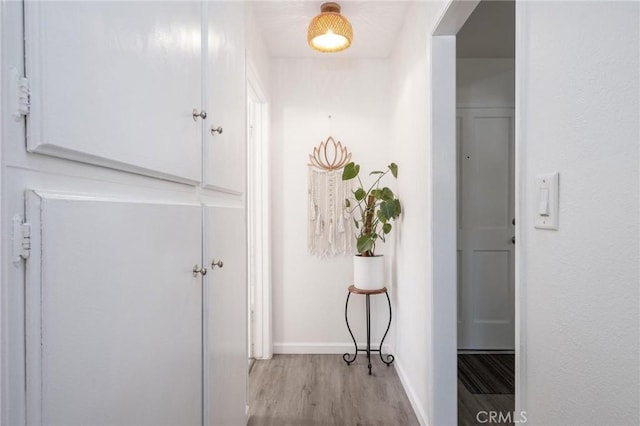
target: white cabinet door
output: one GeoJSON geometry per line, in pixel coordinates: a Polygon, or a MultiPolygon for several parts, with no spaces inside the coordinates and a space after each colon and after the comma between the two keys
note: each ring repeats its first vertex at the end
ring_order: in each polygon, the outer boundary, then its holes
{"type": "Polygon", "coordinates": [[[244,2],[207,2],[208,27],[206,73],[206,95],[205,102],[209,114],[208,123],[204,140],[204,186],[234,193],[245,193],[246,109],[246,84],[244,30],[244,2]],[[216,129],[220,128],[222,132],[211,132],[211,128],[216,129]]]}
{"type": "Polygon", "coordinates": [[[515,334],[514,315],[514,247],[512,240],[515,230],[512,222],[514,215],[514,109],[475,108],[458,110],[458,167],[459,171],[458,228],[459,296],[458,305],[458,349],[514,349],[515,334]]]}
{"type": "Polygon", "coordinates": [[[191,273],[195,263],[201,264],[201,206],[152,204],[57,197],[27,193],[27,214],[32,226],[32,255],[28,262],[26,297],[27,325],[27,425],[201,425],[202,419],[202,278],[191,273]]]}
{"type": "Polygon", "coordinates": [[[247,384],[247,304],[246,294],[247,284],[245,213],[244,208],[204,206],[205,238],[204,245],[206,266],[211,268],[205,279],[205,424],[221,426],[246,424],[247,384]],[[220,261],[219,265],[211,265],[220,261]]]}
{"type": "Polygon", "coordinates": [[[31,113],[28,117],[28,147],[30,151],[186,183],[198,183],[201,179],[201,151],[202,119],[193,119],[193,109],[201,109],[202,86],[201,77],[202,51],[201,47],[202,5],[198,2],[25,1],[26,73],[31,85],[31,113]]]}

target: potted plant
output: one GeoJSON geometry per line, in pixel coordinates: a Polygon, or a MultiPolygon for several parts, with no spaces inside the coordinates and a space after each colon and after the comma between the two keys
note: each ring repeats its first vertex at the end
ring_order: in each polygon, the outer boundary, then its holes
{"type": "Polygon", "coordinates": [[[392,223],[401,213],[400,201],[389,187],[380,188],[382,179],[389,173],[397,179],[398,167],[395,163],[390,163],[385,171],[373,171],[368,174],[372,176],[377,176],[370,186],[365,187],[359,175],[360,165],[351,162],[344,167],[342,180],[357,179],[358,184],[353,193],[353,199],[345,199],[345,204],[352,214],[356,230],[356,245],[358,253],[354,258],[354,284],[357,288],[366,290],[383,288],[385,284],[385,263],[383,255],[375,255],[376,244],[380,241],[385,242],[387,236],[392,229],[392,223]]]}

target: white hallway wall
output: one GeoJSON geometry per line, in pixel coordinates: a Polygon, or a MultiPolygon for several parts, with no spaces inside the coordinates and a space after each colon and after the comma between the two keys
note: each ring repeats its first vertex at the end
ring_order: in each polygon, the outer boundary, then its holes
{"type": "Polygon", "coordinates": [[[491,107],[514,107],[515,101],[515,60],[511,58],[458,58],[456,62],[456,107],[476,108],[491,107]]]}
{"type": "Polygon", "coordinates": [[[640,417],[639,338],[639,139],[640,4],[636,2],[518,2],[517,13],[521,43],[518,47],[516,67],[520,76],[521,155],[522,193],[524,208],[520,215],[522,222],[522,281],[526,302],[523,310],[526,334],[526,407],[531,425],[582,424],[637,424],[640,417]],[[554,171],[560,172],[559,231],[536,230],[532,225],[535,205],[534,175],[554,171]]]}
{"type": "MultiPolygon", "coordinates": [[[[448,393],[435,388],[433,371],[434,345],[432,282],[431,242],[432,238],[430,188],[431,175],[430,92],[430,64],[429,37],[445,5],[445,1],[416,2],[411,5],[402,31],[397,40],[391,59],[391,115],[392,149],[403,174],[398,180],[399,195],[403,201],[404,213],[397,237],[394,269],[397,302],[396,333],[397,369],[421,423],[433,425],[442,424],[435,418],[432,407],[439,406],[445,410],[452,405],[455,413],[455,399],[451,400],[448,393]]],[[[457,362],[452,356],[451,363],[457,362]]]]}
{"type": "Polygon", "coordinates": [[[266,46],[257,22],[253,8],[253,3],[248,2],[245,9],[246,13],[245,17],[246,21],[245,27],[246,31],[245,38],[247,57],[247,62],[253,69],[260,85],[266,97],[269,98],[270,80],[270,58],[268,54],[268,50],[266,46]]]}
{"type": "MultiPolygon", "coordinates": [[[[308,156],[317,145],[331,135],[346,145],[353,154],[353,160],[361,164],[363,172],[383,168],[394,159],[389,153],[390,123],[389,112],[389,65],[386,59],[352,59],[320,55],[316,58],[271,58],[271,91],[272,144],[271,167],[273,326],[274,353],[341,353],[353,347],[344,320],[344,304],[352,274],[352,256],[341,256],[323,259],[309,255],[307,249],[307,171],[308,156]]],[[[387,311],[386,300],[382,295],[372,298],[372,341],[379,341],[386,325],[387,311]]],[[[350,316],[352,328],[359,342],[365,341],[364,320],[364,296],[352,296],[350,304],[350,316]]],[[[391,332],[384,344],[394,342],[391,332]]],[[[400,175],[406,172],[400,167],[400,175]]]]}
{"type": "MultiPolygon", "coordinates": [[[[518,3],[518,24],[525,44],[518,46],[517,71],[528,75],[520,88],[525,152],[520,173],[525,173],[521,196],[527,201],[521,215],[523,276],[527,302],[522,311],[527,329],[526,366],[527,389],[524,402],[532,424],[625,424],[636,421],[638,417],[638,154],[638,3],[528,3],[518,3]],[[561,171],[560,232],[534,231],[532,227],[533,175],[554,170],[561,171]]],[[[412,180],[399,179],[399,192],[404,201],[405,212],[397,241],[396,292],[398,307],[396,345],[399,371],[422,423],[434,425],[450,424],[445,415],[451,402],[445,400],[451,393],[436,376],[434,360],[442,349],[430,313],[433,308],[430,247],[432,236],[429,186],[431,145],[429,93],[430,57],[428,38],[445,5],[441,2],[413,4],[392,59],[392,110],[393,148],[400,166],[412,180]],[[424,194],[416,193],[415,188],[424,186],[424,194]]]]}

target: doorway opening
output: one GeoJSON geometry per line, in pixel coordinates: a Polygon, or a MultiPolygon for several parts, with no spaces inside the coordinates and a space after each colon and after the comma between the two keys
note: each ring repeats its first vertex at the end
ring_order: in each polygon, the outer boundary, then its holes
{"type": "Polygon", "coordinates": [[[451,334],[444,342],[447,346],[435,351],[436,362],[449,369],[447,377],[441,379],[450,396],[457,395],[457,407],[448,406],[433,416],[437,418],[450,418],[457,414],[458,424],[474,424],[484,419],[476,417],[482,412],[495,411],[512,416],[522,408],[518,377],[522,371],[523,347],[519,333],[516,272],[517,226],[516,142],[515,1],[496,2],[485,0],[470,2],[453,0],[440,20],[432,37],[433,138],[434,214],[434,246],[434,295],[456,312],[455,320],[444,312],[436,313],[436,318],[451,334]],[[453,198],[443,195],[448,191],[457,195],[453,198]]]}
{"type": "Polygon", "coordinates": [[[248,61],[247,66],[247,200],[248,275],[247,304],[248,321],[247,348],[250,369],[254,359],[268,359],[272,357],[271,328],[271,280],[269,193],[269,151],[268,147],[269,117],[269,105],[259,78],[252,64],[248,61]]]}
{"type": "Polygon", "coordinates": [[[457,180],[457,278],[458,412],[459,424],[470,424],[478,420],[478,413],[489,411],[514,413],[515,287],[515,166],[514,140],[515,102],[515,2],[481,1],[456,35],[456,146],[457,180]]]}

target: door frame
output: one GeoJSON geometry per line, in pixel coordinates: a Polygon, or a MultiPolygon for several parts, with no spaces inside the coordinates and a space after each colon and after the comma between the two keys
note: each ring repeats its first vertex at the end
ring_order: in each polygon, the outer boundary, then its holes
{"type": "MultiPolygon", "coordinates": [[[[251,60],[247,56],[247,99],[252,98],[256,103],[256,122],[258,126],[254,134],[255,147],[247,146],[247,214],[248,228],[254,231],[247,233],[248,245],[248,266],[250,271],[254,271],[255,281],[254,310],[255,330],[254,339],[255,347],[253,353],[255,359],[269,359],[273,356],[272,335],[272,300],[271,267],[270,205],[269,196],[270,181],[269,118],[269,100],[263,88],[263,84],[251,60]],[[256,248],[255,254],[251,252],[252,247],[256,248]]],[[[249,287],[247,295],[251,304],[251,276],[247,279],[249,287]]],[[[251,354],[251,347],[247,350],[251,354]]]]}
{"type": "MultiPolygon", "coordinates": [[[[431,401],[434,424],[447,424],[457,417],[457,310],[456,223],[457,201],[456,172],[456,35],[482,0],[451,0],[444,9],[430,36],[431,74],[431,112],[432,220],[431,225],[432,231],[433,335],[432,363],[433,389],[439,389],[431,401]]],[[[526,411],[526,329],[524,305],[524,262],[520,254],[524,245],[521,229],[522,221],[517,219],[515,227],[516,242],[515,247],[515,413],[526,411]]],[[[524,52],[524,38],[520,31],[522,15],[518,10],[521,5],[516,1],[516,38],[515,151],[515,218],[522,217],[524,202],[524,157],[522,115],[524,104],[522,97],[522,76],[518,66],[518,55],[524,52]]]]}
{"type": "MultiPolygon", "coordinates": [[[[0,299],[4,302],[0,302],[0,423],[5,424],[7,419],[4,409],[7,383],[5,383],[5,362],[6,358],[5,347],[5,313],[4,304],[7,299],[5,289],[5,284],[6,280],[3,273],[3,267],[4,261],[7,257],[2,252],[5,245],[0,243],[0,299]]],[[[0,200],[4,200],[3,193],[4,164],[2,158],[2,152],[4,151],[5,133],[4,118],[6,114],[3,88],[6,80],[3,77],[0,81],[0,200]]],[[[6,237],[8,228],[5,224],[5,210],[4,201],[0,205],[0,234],[6,237]]],[[[0,69],[3,70],[2,75],[5,75],[5,60],[2,47],[3,43],[0,43],[0,69]]],[[[3,27],[4,19],[3,11],[6,5],[6,0],[0,0],[0,27],[3,27]]],[[[0,30],[0,39],[5,39],[5,34],[0,30]]]]}

